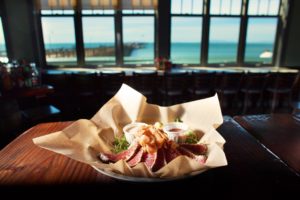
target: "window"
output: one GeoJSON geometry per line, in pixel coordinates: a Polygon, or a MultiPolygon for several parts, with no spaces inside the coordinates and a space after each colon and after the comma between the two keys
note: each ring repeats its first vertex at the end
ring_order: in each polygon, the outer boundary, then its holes
{"type": "Polygon", "coordinates": [[[121,1],[109,0],[68,0],[64,1],[48,0],[40,0],[41,18],[42,28],[44,39],[45,56],[48,64],[59,65],[66,65],[81,64],[101,66],[105,65],[126,64],[137,65],[154,63],[155,49],[155,15],[154,8],[157,7],[157,0],[125,0],[121,1]],[[116,26],[115,21],[118,22],[116,26]]]}
{"type": "Polygon", "coordinates": [[[86,64],[95,64],[110,65],[115,64],[115,52],[114,21],[114,17],[108,16],[83,16],[82,18],[83,34],[85,61],[86,64]]]}
{"type": "Polygon", "coordinates": [[[173,63],[184,64],[200,64],[201,45],[202,31],[202,10],[203,0],[172,0],[171,9],[171,59],[173,63]]]}
{"type": "Polygon", "coordinates": [[[154,61],[155,53],[155,14],[154,9],[157,5],[157,0],[122,0],[122,19],[120,23],[122,23],[123,57],[123,63],[125,64],[136,65],[149,64],[153,65],[154,61]]]}
{"type": "Polygon", "coordinates": [[[245,54],[245,63],[253,63],[272,64],[275,45],[277,25],[278,24],[280,0],[271,0],[267,1],[257,0],[250,0],[248,8],[248,23],[246,43],[245,54]]]}
{"type": "Polygon", "coordinates": [[[225,64],[230,63],[234,64],[237,63],[238,46],[240,27],[241,10],[242,0],[211,0],[210,11],[210,20],[209,35],[208,58],[208,64],[217,63],[225,64]]]}
{"type": "Polygon", "coordinates": [[[150,64],[154,62],[154,17],[148,16],[138,16],[140,17],[132,16],[123,16],[123,46],[124,64],[150,64]]]}
{"type": "Polygon", "coordinates": [[[4,35],[2,23],[2,19],[0,16],[0,62],[2,62],[7,63],[8,61],[7,53],[6,51],[6,47],[4,35]]]}
{"type": "MultiPolygon", "coordinates": [[[[279,12],[282,0],[170,0],[171,5],[163,4],[159,8],[169,8],[161,20],[157,13],[164,12],[160,10],[156,11],[158,0],[124,0],[120,1],[114,0],[41,0],[41,19],[45,51],[45,57],[48,64],[55,65],[72,65],[77,64],[101,66],[126,65],[153,65],[157,53],[169,57],[174,64],[185,65],[213,65],[217,66],[250,65],[259,66],[263,64],[274,65],[274,54],[278,38],[277,29],[279,28],[280,18],[279,12]],[[162,36],[157,35],[156,27],[168,26],[161,29],[162,36]],[[160,41],[160,46],[156,45],[156,41],[160,41]]],[[[6,57],[4,39],[0,46],[0,56],[6,57]]],[[[4,37],[0,34],[0,39],[4,37]]]]}
{"type": "Polygon", "coordinates": [[[70,64],[76,64],[77,59],[76,52],[76,44],[75,39],[74,22],[73,17],[67,16],[59,16],[51,17],[46,16],[41,18],[42,24],[44,44],[46,56],[46,60],[48,64],[54,64],[52,65],[63,64],[67,65],[70,64]]]}

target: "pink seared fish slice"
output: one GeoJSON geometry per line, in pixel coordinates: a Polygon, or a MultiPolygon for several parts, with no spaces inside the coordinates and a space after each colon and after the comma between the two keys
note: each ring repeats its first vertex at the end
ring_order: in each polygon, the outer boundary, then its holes
{"type": "Polygon", "coordinates": [[[139,150],[142,147],[137,143],[128,149],[117,154],[101,153],[99,155],[100,160],[105,163],[112,162],[116,162],[120,160],[124,160],[127,161],[133,157],[139,150]]]}
{"type": "Polygon", "coordinates": [[[158,149],[157,154],[157,156],[154,164],[152,168],[153,173],[154,172],[160,169],[164,166],[166,165],[165,154],[163,148],[159,148],[161,149],[158,149]]]}
{"type": "Polygon", "coordinates": [[[198,163],[203,164],[206,162],[207,157],[204,155],[196,155],[192,153],[192,152],[187,149],[182,147],[183,146],[179,146],[177,149],[181,154],[191,158],[197,161],[198,163]]]}
{"type": "Polygon", "coordinates": [[[145,152],[142,157],[142,162],[144,162],[146,166],[150,169],[152,169],[153,165],[154,166],[157,156],[157,152],[156,152],[152,154],[145,152]]]}
{"type": "Polygon", "coordinates": [[[169,163],[170,162],[177,157],[181,155],[181,154],[177,149],[172,147],[172,145],[168,145],[167,148],[164,148],[164,151],[166,163],[169,163]]]}
{"type": "Polygon", "coordinates": [[[130,167],[132,167],[136,165],[140,162],[141,162],[144,152],[142,148],[139,148],[139,151],[128,161],[126,162],[128,163],[130,167]]]}
{"type": "Polygon", "coordinates": [[[207,146],[204,144],[180,144],[180,148],[181,147],[188,150],[194,154],[199,155],[203,155],[207,153],[207,146]]]}
{"type": "Polygon", "coordinates": [[[180,146],[178,146],[177,149],[181,154],[191,158],[194,159],[195,157],[195,155],[193,153],[186,149],[180,146]]]}

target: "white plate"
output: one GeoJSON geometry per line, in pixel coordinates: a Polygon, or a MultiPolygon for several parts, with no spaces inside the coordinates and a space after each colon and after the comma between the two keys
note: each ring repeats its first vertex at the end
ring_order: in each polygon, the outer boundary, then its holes
{"type": "Polygon", "coordinates": [[[203,172],[204,171],[200,171],[194,172],[190,174],[176,177],[168,178],[155,178],[139,177],[127,176],[116,173],[110,171],[106,171],[98,168],[94,166],[92,166],[95,170],[103,174],[116,179],[125,181],[138,182],[158,182],[173,181],[187,178],[195,176],[203,172]]]}

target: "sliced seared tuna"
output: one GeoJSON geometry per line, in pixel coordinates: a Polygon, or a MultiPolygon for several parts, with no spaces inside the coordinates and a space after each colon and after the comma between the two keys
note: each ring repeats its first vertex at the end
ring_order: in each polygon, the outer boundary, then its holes
{"type": "Polygon", "coordinates": [[[184,148],[180,145],[177,149],[181,154],[193,159],[197,161],[198,163],[203,164],[206,162],[207,157],[204,155],[196,155],[194,154],[189,150],[185,148],[184,148]]]}
{"type": "Polygon", "coordinates": [[[181,155],[181,153],[175,148],[177,147],[173,147],[170,143],[165,149],[164,147],[165,159],[167,163],[171,162],[172,160],[181,155]]]}
{"type": "Polygon", "coordinates": [[[112,162],[116,162],[120,160],[124,160],[127,161],[133,157],[141,147],[140,145],[136,143],[136,144],[131,147],[128,149],[124,151],[117,154],[100,153],[99,156],[100,160],[105,163],[112,162]]]}
{"type": "Polygon", "coordinates": [[[166,162],[165,160],[165,156],[163,148],[159,148],[161,149],[158,149],[157,154],[157,156],[154,164],[152,168],[153,173],[154,172],[160,169],[164,166],[165,166],[166,162]]]}
{"type": "Polygon", "coordinates": [[[130,167],[132,167],[136,165],[140,162],[141,162],[143,155],[144,152],[142,148],[140,148],[138,152],[128,161],[126,162],[128,163],[130,167]]]}
{"type": "Polygon", "coordinates": [[[180,147],[184,148],[190,151],[194,154],[199,155],[203,155],[207,153],[207,146],[204,144],[180,144],[180,147]]]}
{"type": "Polygon", "coordinates": [[[144,153],[142,158],[142,162],[144,162],[146,166],[150,169],[152,169],[155,164],[157,157],[157,152],[156,152],[152,154],[145,152],[144,153]]]}
{"type": "Polygon", "coordinates": [[[191,158],[194,159],[195,157],[195,155],[193,153],[186,149],[180,146],[178,147],[177,148],[177,149],[181,154],[191,158]]]}

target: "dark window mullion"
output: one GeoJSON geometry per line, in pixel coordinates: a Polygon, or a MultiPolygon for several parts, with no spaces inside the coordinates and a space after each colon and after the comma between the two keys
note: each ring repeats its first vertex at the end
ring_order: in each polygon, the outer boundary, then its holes
{"type": "Polygon", "coordinates": [[[201,48],[201,58],[200,65],[205,66],[207,65],[208,61],[208,51],[209,35],[210,19],[209,15],[210,5],[210,0],[204,0],[203,13],[203,18],[202,31],[201,48]]]}
{"type": "Polygon", "coordinates": [[[278,58],[276,64],[279,64],[277,65],[281,66],[286,64],[286,51],[283,50],[286,49],[287,49],[288,39],[288,33],[290,29],[293,13],[297,10],[296,9],[292,9],[294,4],[294,1],[286,1],[282,2],[281,0],[282,6],[287,7],[287,9],[283,9],[288,12],[286,13],[284,12],[280,19],[283,23],[282,24],[282,28],[283,34],[279,37],[281,37],[281,41],[282,43],[280,47],[280,51],[276,52],[279,54],[277,54],[278,58]]]}
{"type": "Polygon", "coordinates": [[[242,11],[242,15],[240,24],[240,28],[238,52],[237,59],[237,63],[239,66],[243,66],[244,64],[245,53],[246,37],[247,33],[248,17],[247,12],[248,14],[248,7],[249,1],[247,0],[243,0],[242,3],[243,4],[242,11]]]}
{"type": "Polygon", "coordinates": [[[154,60],[159,54],[158,39],[158,23],[159,25],[158,20],[158,12],[155,12],[154,19],[154,60]]]}
{"type": "Polygon", "coordinates": [[[165,57],[166,58],[170,58],[170,52],[171,46],[170,48],[171,42],[170,44],[171,36],[171,14],[170,16],[171,8],[171,0],[165,0],[163,1],[159,1],[159,4],[157,14],[157,23],[155,32],[157,33],[156,39],[155,41],[157,50],[156,55],[157,56],[165,57]]]}
{"type": "Polygon", "coordinates": [[[46,57],[46,53],[45,48],[43,35],[42,28],[41,17],[40,10],[36,9],[37,11],[35,13],[34,17],[35,29],[37,37],[37,51],[38,49],[37,57],[36,59],[40,67],[41,66],[47,66],[46,57]]]}
{"type": "Polygon", "coordinates": [[[283,7],[284,6],[282,1],[280,1],[279,10],[278,8],[277,27],[275,39],[275,44],[273,50],[273,55],[272,62],[274,66],[280,66],[282,61],[282,59],[281,61],[283,49],[284,43],[286,41],[284,41],[286,33],[285,34],[286,28],[284,28],[284,20],[289,17],[288,13],[283,12],[280,16],[280,12],[282,6],[283,7]]]}
{"type": "Polygon", "coordinates": [[[117,10],[115,14],[114,21],[115,19],[115,49],[116,63],[118,66],[122,66],[124,64],[123,57],[123,42],[122,25],[123,25],[122,20],[122,11],[118,10],[117,10]]]}
{"type": "Polygon", "coordinates": [[[79,10],[77,10],[74,15],[74,16],[75,34],[76,44],[77,62],[79,66],[84,66],[85,61],[84,48],[83,34],[82,25],[82,18],[81,11],[79,10]]]}
{"type": "Polygon", "coordinates": [[[282,33],[281,32],[282,28],[282,24],[280,19],[278,18],[277,17],[278,22],[277,20],[277,26],[275,38],[273,49],[272,64],[273,65],[277,64],[276,59],[277,57],[279,41],[281,37],[282,33]]]}

